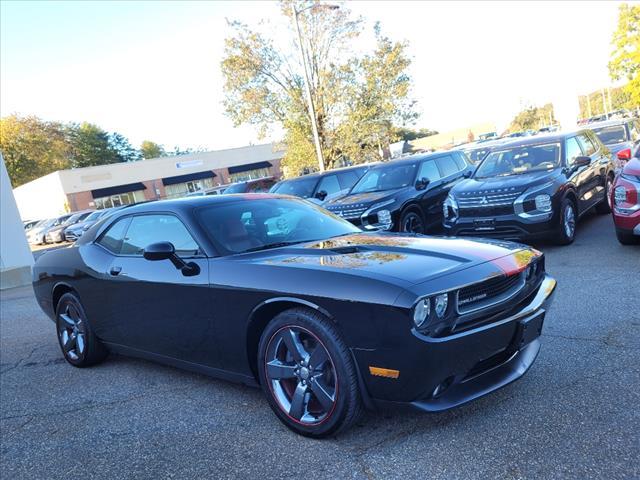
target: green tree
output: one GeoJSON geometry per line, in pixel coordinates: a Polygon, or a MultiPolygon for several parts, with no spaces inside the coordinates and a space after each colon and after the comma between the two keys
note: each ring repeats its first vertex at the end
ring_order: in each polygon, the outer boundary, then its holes
{"type": "Polygon", "coordinates": [[[409,141],[434,135],[438,134],[437,131],[425,128],[421,128],[417,130],[411,128],[405,127],[394,128],[394,132],[398,139],[399,140],[409,141]]]}
{"type": "Polygon", "coordinates": [[[534,106],[530,106],[518,113],[512,121],[509,127],[509,132],[517,132],[531,129],[536,130],[544,126],[557,123],[556,121],[552,104],[546,104],[542,107],[534,106]]]}
{"type": "Polygon", "coordinates": [[[608,67],[610,75],[613,80],[627,79],[628,83],[623,87],[630,98],[625,106],[633,108],[640,106],[640,5],[631,5],[624,3],[619,6],[618,26],[613,36],[612,43],[614,47],[608,67]]]}
{"type": "Polygon", "coordinates": [[[0,147],[13,188],[60,169],[70,168],[70,151],[65,132],[65,127],[58,122],[46,122],[34,116],[21,117],[16,115],[11,115],[0,120],[0,147]]]}
{"type": "Polygon", "coordinates": [[[72,167],[77,168],[116,163],[126,161],[111,143],[109,133],[94,124],[84,122],[78,125],[74,124],[68,127],[68,136],[72,155],[71,162],[72,167]]]}
{"type": "Polygon", "coordinates": [[[143,159],[146,159],[162,157],[167,155],[163,147],[156,143],[148,140],[144,140],[141,145],[140,150],[141,155],[143,159]]]}
{"type": "Polygon", "coordinates": [[[120,158],[120,161],[127,162],[138,161],[141,157],[140,152],[132,146],[127,138],[116,132],[109,134],[109,145],[111,149],[115,151],[120,158]]]}
{"type": "Polygon", "coordinates": [[[358,163],[377,158],[379,150],[398,138],[395,127],[415,120],[414,103],[410,98],[411,80],[406,72],[410,64],[406,43],[393,41],[382,35],[379,25],[375,26],[375,46],[372,52],[357,56],[350,47],[362,31],[363,23],[359,18],[352,18],[350,11],[343,6],[339,9],[331,9],[316,1],[306,2],[282,0],[281,11],[289,19],[291,44],[280,47],[271,36],[254,30],[238,22],[230,22],[234,34],[226,39],[225,56],[220,66],[224,77],[225,111],[235,125],[248,124],[255,125],[263,137],[275,123],[284,128],[286,153],[283,163],[287,176],[317,167],[311,131],[311,120],[305,98],[303,68],[299,59],[291,9],[292,2],[298,11],[306,10],[298,16],[310,77],[311,94],[316,111],[316,118],[326,169],[343,162],[358,163]]]}

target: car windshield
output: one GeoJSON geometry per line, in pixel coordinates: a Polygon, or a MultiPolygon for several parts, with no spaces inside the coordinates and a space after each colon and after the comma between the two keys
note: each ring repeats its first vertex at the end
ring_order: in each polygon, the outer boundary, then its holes
{"type": "Polygon", "coordinates": [[[417,163],[403,163],[389,164],[369,170],[355,185],[352,189],[350,193],[361,193],[392,190],[413,185],[416,175],[417,163]]]}
{"type": "Polygon", "coordinates": [[[467,149],[463,150],[468,157],[472,163],[476,164],[480,163],[487,154],[491,148],[485,147],[481,148],[473,149],[467,149]]]}
{"type": "Polygon", "coordinates": [[[593,130],[601,141],[606,145],[621,143],[627,141],[626,131],[623,125],[617,125],[611,126],[598,128],[594,128],[593,130]]]}
{"type": "Polygon", "coordinates": [[[246,191],[247,185],[246,183],[238,183],[233,185],[232,185],[226,189],[225,194],[239,193],[243,193],[246,191]]]}
{"type": "Polygon", "coordinates": [[[101,217],[105,212],[105,210],[97,210],[93,212],[88,216],[86,217],[84,221],[92,221],[97,219],[101,217]]]}
{"type": "Polygon", "coordinates": [[[519,146],[489,153],[477,169],[474,176],[476,178],[483,178],[523,174],[535,171],[548,170],[559,167],[560,163],[560,143],[548,143],[550,144],[528,145],[519,146]]]}
{"type": "Polygon", "coordinates": [[[200,208],[196,210],[196,216],[216,246],[224,253],[232,254],[269,249],[287,245],[320,240],[352,233],[361,232],[357,227],[317,206],[302,200],[279,198],[260,198],[262,199],[232,202],[200,208]]]}
{"type": "Polygon", "coordinates": [[[317,177],[310,177],[283,181],[274,186],[271,192],[274,193],[290,195],[305,198],[311,197],[319,178],[317,177]]]}

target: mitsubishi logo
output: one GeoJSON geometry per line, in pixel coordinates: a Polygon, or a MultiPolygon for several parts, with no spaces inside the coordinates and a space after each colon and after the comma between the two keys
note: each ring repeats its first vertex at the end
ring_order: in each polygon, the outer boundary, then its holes
{"type": "Polygon", "coordinates": [[[481,200],[480,199],[480,204],[483,205],[485,205],[489,203],[486,196],[483,196],[481,200]]]}

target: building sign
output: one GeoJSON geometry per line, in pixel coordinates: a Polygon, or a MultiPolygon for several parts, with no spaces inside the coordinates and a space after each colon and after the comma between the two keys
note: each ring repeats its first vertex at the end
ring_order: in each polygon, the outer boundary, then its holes
{"type": "Polygon", "coordinates": [[[176,162],[176,168],[180,169],[189,168],[190,168],[203,165],[203,161],[201,160],[187,160],[189,161],[176,162]]]}

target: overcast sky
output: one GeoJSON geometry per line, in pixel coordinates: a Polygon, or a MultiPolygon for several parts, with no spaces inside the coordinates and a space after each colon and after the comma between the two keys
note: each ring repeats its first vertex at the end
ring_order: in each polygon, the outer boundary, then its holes
{"type": "MultiPolygon", "coordinates": [[[[225,18],[240,20],[251,25],[263,19],[280,22],[278,4],[269,2],[12,2],[3,0],[0,4],[0,115],[13,113],[33,114],[47,120],[88,121],[128,136],[135,146],[147,138],[166,146],[217,148],[236,147],[259,141],[252,127],[235,128],[222,113],[222,80],[219,70],[227,29],[225,18]]],[[[459,3],[361,1],[346,3],[349,8],[366,19],[369,33],[362,38],[366,42],[374,22],[380,20],[384,33],[395,39],[409,40],[414,91],[422,116],[416,126],[443,131],[489,120],[502,128],[525,103],[563,102],[573,104],[576,96],[609,84],[607,65],[611,48],[610,40],[617,23],[617,2],[459,3]]]]}

